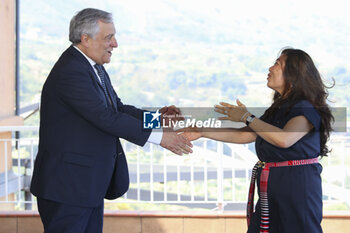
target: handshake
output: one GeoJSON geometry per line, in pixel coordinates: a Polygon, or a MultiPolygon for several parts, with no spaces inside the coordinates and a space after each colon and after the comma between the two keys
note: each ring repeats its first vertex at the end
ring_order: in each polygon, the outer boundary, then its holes
{"type": "MultiPolygon", "coordinates": [[[[160,145],[164,148],[169,150],[174,153],[178,155],[187,154],[192,153],[192,146],[193,146],[189,140],[183,136],[177,133],[171,128],[164,129],[164,128],[163,134],[160,145]]],[[[170,124],[171,121],[174,121],[183,120],[183,118],[178,116],[181,114],[181,111],[173,105],[168,107],[164,107],[159,110],[162,115],[161,116],[161,122],[163,122],[163,120],[166,116],[165,124],[170,124]]]]}

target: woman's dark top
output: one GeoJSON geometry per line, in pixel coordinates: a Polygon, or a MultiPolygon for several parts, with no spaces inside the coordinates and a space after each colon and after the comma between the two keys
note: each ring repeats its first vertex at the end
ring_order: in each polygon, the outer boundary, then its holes
{"type": "Polygon", "coordinates": [[[255,144],[257,153],[259,160],[266,162],[274,162],[305,159],[318,157],[320,153],[320,123],[321,121],[319,112],[314,108],[310,102],[303,100],[294,105],[289,111],[288,107],[289,107],[287,102],[279,108],[274,115],[273,118],[267,121],[266,122],[282,129],[288,121],[294,117],[300,116],[304,116],[314,127],[311,132],[306,135],[289,148],[280,148],[269,143],[258,136],[255,144]]]}
{"type": "MultiPolygon", "coordinates": [[[[270,217],[270,233],[321,233],[322,207],[322,191],[320,174],[323,167],[319,164],[311,164],[309,165],[281,167],[270,168],[268,187],[268,198],[270,217]]],[[[288,148],[279,148],[269,143],[258,136],[256,140],[256,150],[259,160],[266,162],[274,162],[305,159],[318,157],[320,150],[320,130],[321,118],[319,112],[314,108],[310,102],[303,100],[298,102],[290,108],[288,103],[283,104],[275,113],[272,119],[264,121],[282,129],[288,121],[294,117],[303,116],[313,125],[313,129],[293,145],[288,148]]],[[[259,231],[261,208],[260,210],[260,200],[256,206],[256,210],[252,217],[251,223],[248,229],[248,233],[258,233],[259,231]]],[[[259,185],[261,169],[257,173],[257,182],[259,185]]]]}

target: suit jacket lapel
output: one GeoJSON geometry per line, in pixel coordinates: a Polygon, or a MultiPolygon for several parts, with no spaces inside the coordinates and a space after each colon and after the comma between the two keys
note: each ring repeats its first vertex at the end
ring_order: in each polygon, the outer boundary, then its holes
{"type": "MultiPolygon", "coordinates": [[[[68,49],[70,53],[87,66],[89,70],[90,76],[93,80],[99,87],[99,91],[100,95],[106,102],[107,106],[110,106],[109,103],[108,97],[106,96],[105,96],[102,85],[94,69],[89,62],[84,56],[83,54],[82,54],[76,49],[72,46],[71,45],[68,49]]],[[[114,93],[110,83],[109,77],[103,66],[105,75],[109,81],[105,80],[105,83],[107,90],[108,91],[112,102],[112,107],[116,110],[114,111],[118,111],[117,106],[116,99],[113,94],[114,93]]]]}
{"type": "Polygon", "coordinates": [[[101,89],[103,92],[103,88],[95,71],[94,70],[94,69],[89,62],[84,56],[84,55],[75,48],[74,49],[73,45],[68,48],[68,49],[71,54],[72,54],[79,60],[87,66],[89,70],[90,76],[93,80],[93,81],[97,83],[97,84],[101,89]]]}

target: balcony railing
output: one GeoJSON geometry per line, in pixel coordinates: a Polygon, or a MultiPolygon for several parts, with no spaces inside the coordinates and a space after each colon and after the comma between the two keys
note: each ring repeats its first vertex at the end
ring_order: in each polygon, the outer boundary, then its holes
{"type": "MultiPolygon", "coordinates": [[[[253,144],[241,145],[217,142],[210,140],[199,140],[194,142],[193,155],[177,156],[158,146],[147,144],[142,148],[123,140],[123,146],[127,156],[130,176],[130,190],[123,196],[111,203],[155,203],[179,205],[195,208],[226,210],[245,210],[251,169],[257,160],[253,144]]],[[[35,199],[29,192],[30,181],[38,144],[38,127],[20,126],[22,127],[0,127],[0,131],[20,132],[20,138],[15,138],[14,132],[12,139],[0,139],[0,149],[3,150],[0,154],[7,155],[11,150],[11,156],[3,156],[0,164],[13,164],[9,170],[6,165],[0,173],[0,205],[14,203],[18,209],[31,209],[35,199]],[[14,198],[9,198],[9,194],[14,194],[14,198]]],[[[324,169],[322,174],[323,182],[323,196],[325,208],[331,210],[337,209],[344,210],[350,210],[350,160],[348,155],[350,151],[350,135],[344,134],[333,134],[329,143],[332,151],[330,156],[321,160],[324,169]]]]}

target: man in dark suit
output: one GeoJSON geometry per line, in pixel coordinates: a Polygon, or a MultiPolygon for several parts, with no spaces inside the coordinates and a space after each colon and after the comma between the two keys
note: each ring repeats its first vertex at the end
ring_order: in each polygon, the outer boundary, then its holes
{"type": "MultiPolygon", "coordinates": [[[[88,8],[81,11],[73,17],[70,23],[70,33],[69,38],[72,44],[60,57],[49,74],[42,91],[39,148],[35,163],[31,187],[31,191],[37,198],[38,208],[46,233],[97,233],[102,232],[104,198],[114,199],[122,195],[127,191],[129,184],[129,175],[125,155],[119,140],[121,138],[136,144],[142,146],[148,141],[157,144],[179,155],[191,152],[191,143],[173,131],[161,132],[146,131],[142,129],[142,121],[143,111],[132,106],[123,104],[113,89],[108,75],[102,65],[110,62],[113,49],[118,46],[115,36],[115,30],[111,14],[100,10],[88,8]]],[[[170,111],[176,111],[175,107],[169,107],[170,111]]]]}

